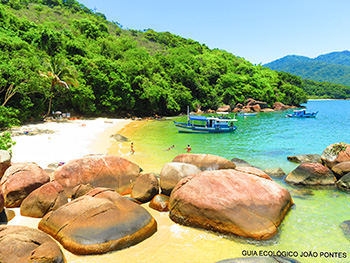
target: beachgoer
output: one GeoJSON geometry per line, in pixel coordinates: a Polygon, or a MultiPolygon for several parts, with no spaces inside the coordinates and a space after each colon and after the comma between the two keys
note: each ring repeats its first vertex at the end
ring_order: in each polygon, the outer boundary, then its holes
{"type": "Polygon", "coordinates": [[[185,148],[183,149],[186,149],[188,153],[193,149],[189,146],[191,145],[189,145],[185,148]]]}
{"type": "Polygon", "coordinates": [[[134,154],[135,152],[133,145],[133,143],[131,143],[131,154],[134,154]]]}
{"type": "Polygon", "coordinates": [[[164,151],[168,151],[175,147],[175,145],[173,145],[167,149],[163,150],[164,151]]]}

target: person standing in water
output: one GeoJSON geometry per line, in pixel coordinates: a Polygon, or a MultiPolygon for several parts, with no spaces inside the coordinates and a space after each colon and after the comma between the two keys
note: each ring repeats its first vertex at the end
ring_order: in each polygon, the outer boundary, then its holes
{"type": "Polygon", "coordinates": [[[191,152],[192,149],[189,144],[186,148],[183,149],[186,149],[188,153],[191,152]]]}
{"type": "Polygon", "coordinates": [[[131,154],[134,154],[135,152],[134,147],[132,142],[131,144],[131,154]]]}

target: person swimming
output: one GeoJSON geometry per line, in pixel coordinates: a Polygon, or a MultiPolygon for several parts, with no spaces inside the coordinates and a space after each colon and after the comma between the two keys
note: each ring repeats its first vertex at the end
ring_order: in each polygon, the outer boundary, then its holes
{"type": "Polygon", "coordinates": [[[163,150],[164,151],[168,151],[175,147],[175,145],[173,145],[167,149],[163,150]]]}
{"type": "Polygon", "coordinates": [[[185,148],[183,149],[186,149],[188,153],[193,149],[189,146],[191,145],[189,145],[185,148]]]}

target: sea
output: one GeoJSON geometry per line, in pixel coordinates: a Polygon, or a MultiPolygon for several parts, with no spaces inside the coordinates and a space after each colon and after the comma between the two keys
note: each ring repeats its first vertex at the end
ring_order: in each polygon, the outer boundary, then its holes
{"type": "MultiPolygon", "coordinates": [[[[287,256],[299,262],[350,262],[350,238],[344,234],[340,226],[345,221],[350,219],[350,192],[345,192],[333,187],[321,188],[300,188],[289,185],[281,178],[273,178],[276,182],[290,191],[295,204],[283,220],[276,235],[271,239],[261,241],[233,236],[224,235],[204,230],[181,226],[172,222],[166,213],[160,213],[149,208],[147,203],[143,205],[158,222],[158,231],[150,238],[132,247],[103,255],[80,257],[68,253],[68,262],[166,262],[196,262],[211,263],[232,258],[258,256],[287,256]]],[[[255,116],[237,117],[237,129],[234,133],[220,134],[194,134],[178,133],[173,120],[186,122],[186,116],[167,118],[155,121],[134,121],[120,132],[130,140],[126,142],[113,142],[108,153],[124,157],[140,165],[144,172],[153,172],[159,174],[164,164],[171,161],[175,156],[186,152],[185,147],[190,144],[193,153],[214,154],[230,159],[240,158],[263,170],[267,168],[281,168],[287,174],[299,165],[286,160],[288,156],[304,154],[321,154],[328,145],[341,142],[350,143],[348,127],[350,122],[350,100],[310,100],[304,105],[307,111],[318,111],[317,117],[306,119],[288,118],[284,116],[294,110],[259,113],[255,116]],[[135,154],[130,153],[130,142],[134,144],[135,154]]]]}

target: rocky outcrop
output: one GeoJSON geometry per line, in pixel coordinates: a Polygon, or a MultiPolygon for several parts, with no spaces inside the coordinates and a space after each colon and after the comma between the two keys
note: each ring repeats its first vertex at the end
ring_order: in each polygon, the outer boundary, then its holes
{"type": "Polygon", "coordinates": [[[279,111],[283,110],[287,110],[288,108],[289,107],[280,102],[275,102],[273,105],[273,109],[279,111]]]}
{"type": "Polygon", "coordinates": [[[292,162],[299,163],[322,163],[321,156],[317,154],[306,154],[304,155],[300,155],[288,156],[287,159],[292,162]]]}
{"type": "Polygon", "coordinates": [[[0,179],[1,179],[8,167],[9,168],[11,165],[11,156],[10,152],[4,150],[0,150],[0,179]]]}
{"type": "Polygon", "coordinates": [[[198,167],[202,170],[210,170],[229,169],[233,169],[237,166],[231,161],[227,160],[227,159],[220,156],[208,154],[180,154],[173,159],[173,162],[179,162],[192,164],[198,167]]]}
{"type": "Polygon", "coordinates": [[[139,166],[123,158],[110,155],[93,155],[87,157],[70,161],[56,170],[53,175],[53,179],[64,187],[68,196],[72,196],[72,191],[75,186],[82,184],[89,184],[95,187],[106,187],[114,189],[119,193],[122,193],[126,191],[130,191],[135,181],[139,174],[140,170],[139,166]]]}
{"type": "Polygon", "coordinates": [[[68,203],[68,199],[62,186],[56,182],[49,182],[38,188],[29,194],[23,201],[20,207],[20,211],[21,215],[30,217],[39,218],[43,217],[47,213],[50,211],[53,211],[64,205],[68,203]]]}
{"type": "Polygon", "coordinates": [[[169,210],[169,196],[164,195],[162,194],[158,194],[153,198],[149,204],[149,207],[160,212],[168,212],[169,210]]]}
{"type": "Polygon", "coordinates": [[[202,171],[196,166],[191,164],[186,163],[172,162],[164,165],[160,173],[160,186],[163,194],[167,195],[171,195],[170,194],[173,189],[181,179],[185,178],[191,175],[197,174],[202,171]]]}
{"type": "Polygon", "coordinates": [[[298,167],[288,174],[285,180],[288,183],[296,185],[313,186],[326,186],[335,184],[335,177],[332,171],[328,168],[319,163],[301,163],[298,167]]]}
{"type": "Polygon", "coordinates": [[[95,188],[87,194],[45,215],[39,223],[38,228],[47,233],[57,240],[67,250],[75,254],[100,254],[128,247],[136,244],[149,237],[157,231],[157,224],[153,217],[141,206],[125,198],[111,189],[101,188],[95,188]]]}
{"type": "Polygon", "coordinates": [[[136,199],[137,200],[142,203],[145,203],[151,201],[155,195],[159,194],[159,182],[157,178],[154,174],[150,173],[146,173],[148,174],[141,174],[136,180],[131,193],[131,197],[136,199]]]}
{"type": "Polygon", "coordinates": [[[31,162],[27,162],[21,163],[14,164],[7,169],[4,174],[1,180],[1,186],[5,201],[5,206],[10,208],[13,207],[19,207],[24,199],[33,191],[43,185],[50,181],[49,175],[39,166],[35,163],[31,162]]]}
{"type": "Polygon", "coordinates": [[[340,142],[341,143],[337,143],[329,145],[323,152],[321,156],[322,161],[325,165],[331,169],[332,169],[332,167],[339,163],[347,161],[350,161],[350,145],[346,143],[340,142]]]}
{"type": "Polygon", "coordinates": [[[217,112],[231,112],[231,107],[229,105],[225,105],[220,107],[217,109],[217,112]]]}
{"type": "Polygon", "coordinates": [[[66,260],[58,244],[46,234],[39,230],[23,226],[0,226],[0,262],[5,263],[15,263],[39,262],[52,263],[65,263],[66,260]]]}
{"type": "Polygon", "coordinates": [[[170,218],[174,221],[180,224],[202,228],[229,234],[233,234],[256,239],[268,239],[275,235],[281,222],[293,203],[291,196],[288,191],[273,181],[269,180],[247,173],[231,169],[226,170],[205,171],[193,176],[181,180],[171,194],[169,203],[170,213],[170,218]]]}
{"type": "Polygon", "coordinates": [[[95,188],[89,184],[80,184],[73,188],[72,193],[71,199],[75,199],[82,196],[86,194],[95,188]]]}

